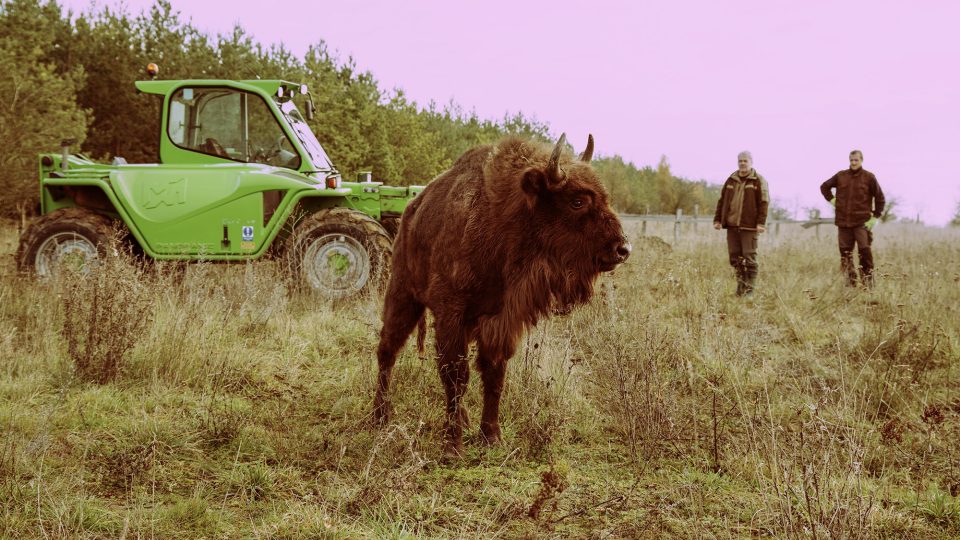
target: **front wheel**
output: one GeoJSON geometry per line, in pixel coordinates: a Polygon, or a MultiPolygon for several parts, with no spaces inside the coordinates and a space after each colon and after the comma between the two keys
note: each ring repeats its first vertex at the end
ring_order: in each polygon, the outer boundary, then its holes
{"type": "Polygon", "coordinates": [[[305,218],[296,228],[287,241],[286,264],[294,280],[299,286],[315,291],[325,297],[336,300],[353,296],[363,292],[380,290],[386,282],[392,251],[392,243],[387,233],[376,220],[361,212],[345,208],[333,208],[319,211],[305,218]]]}
{"type": "Polygon", "coordinates": [[[77,271],[85,273],[96,267],[113,239],[114,232],[111,219],[83,208],[64,208],[40,217],[27,228],[21,237],[16,256],[18,269],[22,272],[33,273],[40,277],[55,277],[65,271],[77,271]]]}
{"type": "Polygon", "coordinates": [[[392,240],[395,240],[399,231],[400,225],[400,217],[388,216],[382,218],[380,223],[384,229],[385,229],[392,240]]]}

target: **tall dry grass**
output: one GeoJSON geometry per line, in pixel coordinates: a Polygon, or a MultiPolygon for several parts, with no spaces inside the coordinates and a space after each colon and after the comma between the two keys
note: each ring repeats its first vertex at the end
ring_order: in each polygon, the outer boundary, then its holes
{"type": "MultiPolygon", "coordinates": [[[[417,537],[619,537],[950,538],[960,534],[960,409],[957,360],[960,355],[960,239],[955,231],[896,225],[876,230],[877,287],[870,292],[843,287],[833,231],[789,230],[762,239],[759,290],[752,300],[737,299],[720,232],[690,229],[677,247],[631,234],[638,248],[627,265],[602,279],[594,303],[574,313],[542,323],[528,336],[510,365],[503,407],[504,445],[484,448],[475,429],[467,436],[467,456],[455,465],[441,462],[442,392],[433,361],[406,348],[395,370],[394,423],[379,431],[369,423],[380,301],[373,297],[335,306],[293,293],[272,263],[139,267],[120,257],[106,261],[102,273],[48,284],[14,275],[11,257],[16,238],[8,227],[0,239],[0,393],[0,537],[417,537]]],[[[477,420],[481,402],[477,376],[464,400],[477,420]]]]}

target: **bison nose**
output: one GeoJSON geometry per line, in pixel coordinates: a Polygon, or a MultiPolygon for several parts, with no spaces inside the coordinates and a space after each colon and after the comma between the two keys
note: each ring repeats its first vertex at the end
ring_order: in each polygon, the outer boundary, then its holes
{"type": "Polygon", "coordinates": [[[632,245],[626,241],[617,246],[616,251],[619,262],[625,261],[629,256],[632,250],[632,245]]]}

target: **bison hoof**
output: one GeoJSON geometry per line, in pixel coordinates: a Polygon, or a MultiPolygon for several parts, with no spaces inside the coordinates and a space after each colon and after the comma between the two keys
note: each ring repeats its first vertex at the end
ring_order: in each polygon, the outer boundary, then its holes
{"type": "Polygon", "coordinates": [[[485,445],[492,446],[501,443],[501,431],[498,424],[483,424],[481,427],[481,439],[485,445]]]}
{"type": "Polygon", "coordinates": [[[462,441],[446,441],[444,448],[444,459],[447,461],[455,461],[461,459],[464,454],[464,447],[462,441]]]}
{"type": "Polygon", "coordinates": [[[383,427],[390,423],[392,413],[392,407],[389,402],[381,401],[375,402],[373,413],[373,417],[375,424],[379,427],[383,427]]]}

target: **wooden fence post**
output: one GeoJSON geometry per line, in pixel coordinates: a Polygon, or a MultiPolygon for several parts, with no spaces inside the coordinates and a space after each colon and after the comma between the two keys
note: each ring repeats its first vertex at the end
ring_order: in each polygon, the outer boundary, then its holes
{"type": "Polygon", "coordinates": [[[693,227],[694,231],[696,231],[698,226],[699,214],[700,207],[699,204],[695,204],[694,207],[694,218],[693,227]]]}
{"type": "Polygon", "coordinates": [[[676,217],[674,229],[674,245],[678,245],[680,237],[680,231],[682,215],[682,209],[678,208],[676,212],[676,217]]]}

